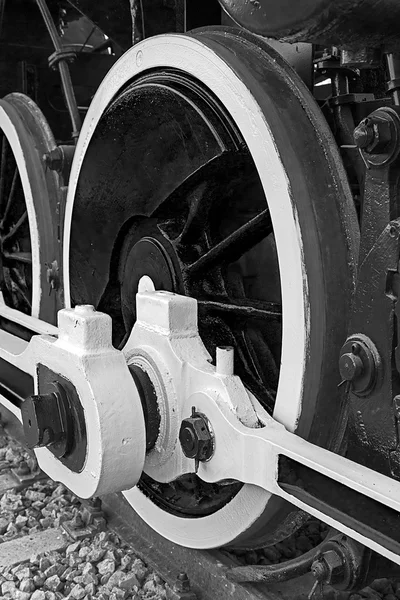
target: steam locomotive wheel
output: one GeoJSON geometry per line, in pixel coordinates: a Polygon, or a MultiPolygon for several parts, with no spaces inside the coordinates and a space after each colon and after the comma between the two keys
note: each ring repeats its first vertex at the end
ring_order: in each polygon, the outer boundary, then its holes
{"type": "Polygon", "coordinates": [[[1,306],[7,307],[49,322],[54,322],[56,314],[54,296],[49,296],[49,285],[46,279],[46,263],[53,261],[56,257],[54,243],[54,230],[53,226],[57,194],[57,182],[53,172],[45,172],[42,159],[43,155],[55,146],[55,142],[43,115],[34,102],[23,94],[13,93],[0,100],[0,277],[1,293],[0,314],[6,314],[8,318],[12,314],[1,306]]]}
{"type": "MultiPolygon", "coordinates": [[[[143,276],[156,287],[195,297],[199,303],[199,332],[212,357],[218,344],[236,346],[236,370],[258,401],[289,429],[318,444],[336,448],[335,425],[341,397],[331,398],[338,384],[337,357],[344,336],[354,280],[352,267],[357,253],[357,221],[346,177],[329,131],[306,88],[277,53],[254,37],[229,29],[217,28],[194,32],[191,36],[161,36],[138,44],[121,59],[105,79],[91,105],[78,143],[67,201],[64,252],[67,300],[73,305],[90,303],[113,316],[115,344],[123,347],[135,320],[135,296],[143,276]]],[[[235,482],[213,485],[205,484],[194,474],[163,485],[149,477],[145,471],[137,487],[124,493],[128,501],[150,526],[166,537],[187,547],[208,548],[224,545],[255,546],[284,538],[303,518],[288,505],[256,487],[235,482]]],[[[147,414],[148,442],[154,432],[147,414]]]]}

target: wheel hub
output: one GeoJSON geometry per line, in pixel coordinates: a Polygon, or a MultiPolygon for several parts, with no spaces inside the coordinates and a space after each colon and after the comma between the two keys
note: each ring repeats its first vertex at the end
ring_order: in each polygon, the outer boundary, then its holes
{"type": "Polygon", "coordinates": [[[154,285],[155,289],[160,290],[174,291],[176,278],[174,267],[163,242],[159,239],[152,237],[145,236],[136,243],[131,250],[125,262],[123,280],[125,282],[129,282],[129,287],[137,292],[140,279],[145,275],[151,279],[154,285]]]}

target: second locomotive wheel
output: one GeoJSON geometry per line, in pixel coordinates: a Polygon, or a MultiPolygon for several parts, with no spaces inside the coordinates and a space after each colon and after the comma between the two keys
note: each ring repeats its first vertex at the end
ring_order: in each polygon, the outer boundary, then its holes
{"type": "MultiPolygon", "coordinates": [[[[51,323],[55,323],[56,313],[56,305],[55,294],[49,295],[50,288],[47,279],[47,264],[57,259],[58,247],[55,239],[56,233],[55,222],[58,192],[58,183],[55,173],[45,169],[43,162],[43,155],[55,147],[55,142],[44,116],[34,102],[23,94],[13,93],[0,100],[0,279],[2,304],[7,307],[51,323]]],[[[0,315],[4,314],[7,319],[2,326],[13,331],[12,312],[2,310],[0,303],[0,315]]]]}
{"type": "MultiPolygon", "coordinates": [[[[113,317],[115,346],[123,348],[136,318],[135,299],[139,282],[145,275],[155,288],[192,296],[198,300],[200,336],[214,359],[216,346],[231,345],[236,349],[235,371],[260,404],[289,429],[319,445],[336,449],[335,429],[341,394],[332,400],[332,391],[338,384],[337,356],[346,331],[354,278],[352,267],[357,253],[357,222],[345,174],[330,132],[307,89],[277,53],[256,38],[230,29],[216,28],[195,32],[190,36],[161,36],[137,45],[124,56],[105,79],[89,111],[77,149],[67,203],[64,266],[67,302],[94,305],[113,317]]],[[[255,546],[285,538],[302,518],[292,507],[254,486],[229,481],[214,485],[203,483],[195,473],[163,485],[146,475],[146,465],[139,485],[124,495],[148,524],[169,539],[186,546],[208,548],[229,544],[255,546]]],[[[141,380],[149,462],[157,448],[158,418],[151,416],[151,386],[141,380]]]]}

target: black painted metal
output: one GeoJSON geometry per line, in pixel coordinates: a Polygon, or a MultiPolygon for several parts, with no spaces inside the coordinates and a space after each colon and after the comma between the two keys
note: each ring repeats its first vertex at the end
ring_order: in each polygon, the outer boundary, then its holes
{"type": "MultiPolygon", "coordinates": [[[[376,113],[391,118],[394,144],[370,151],[362,150],[364,159],[370,168],[366,170],[360,257],[355,301],[349,331],[352,340],[360,333],[372,342],[379,364],[373,385],[369,393],[361,393],[356,380],[354,389],[350,383],[347,457],[390,476],[400,477],[400,453],[397,420],[392,398],[400,392],[400,377],[395,364],[395,349],[398,344],[397,335],[398,270],[400,251],[400,209],[397,192],[400,178],[400,162],[398,157],[400,122],[393,109],[381,109],[371,116],[371,123],[376,113]]],[[[369,368],[365,362],[362,377],[366,374],[369,368]]]]}
{"type": "Polygon", "coordinates": [[[29,375],[3,359],[0,359],[0,393],[17,406],[20,406],[23,401],[34,392],[34,385],[33,378],[29,375]]]}
{"type": "Polygon", "coordinates": [[[39,398],[43,396],[46,400],[42,408],[41,401],[28,403],[26,410],[22,404],[22,413],[24,421],[25,437],[36,445],[44,445],[64,464],[72,471],[79,472],[83,467],[86,457],[87,437],[84,411],[75,388],[71,382],[59,374],[53,372],[46,366],[39,364],[37,369],[39,398]],[[46,433],[46,428],[53,428],[53,435],[46,433]],[[54,411],[49,405],[52,401],[54,405],[54,411]],[[37,432],[31,429],[37,424],[37,432]]]}
{"type": "Polygon", "coordinates": [[[357,0],[294,0],[256,0],[248,2],[241,0],[220,0],[221,5],[236,22],[253,33],[292,42],[299,41],[311,41],[315,43],[351,46],[357,47],[361,46],[378,47],[382,45],[399,47],[400,8],[396,0],[365,0],[361,3],[357,0]]]}
{"type": "Polygon", "coordinates": [[[213,436],[209,427],[208,421],[205,415],[196,412],[195,407],[192,407],[192,411],[191,416],[184,419],[181,424],[179,435],[179,439],[183,452],[185,456],[196,460],[196,462],[208,460],[213,455],[213,436]]]}
{"type": "Polygon", "coordinates": [[[161,419],[158,405],[156,392],[152,383],[147,373],[138,366],[130,364],[129,369],[135,382],[140,398],[143,410],[146,430],[146,450],[147,452],[152,449],[155,445],[159,434],[161,419]]]}
{"type": "Polygon", "coordinates": [[[354,491],[316,471],[285,457],[280,457],[279,463],[278,484],[288,493],[316,509],[326,516],[330,516],[351,529],[370,539],[375,539],[384,547],[395,553],[400,553],[400,516],[398,512],[358,492],[354,491]],[[300,484],[291,484],[288,476],[289,470],[295,472],[300,484]]]}
{"type": "Polygon", "coordinates": [[[53,381],[53,391],[45,394],[32,395],[23,402],[21,407],[21,411],[26,441],[29,448],[42,447],[48,447],[57,458],[64,457],[71,449],[73,443],[72,438],[73,434],[71,405],[72,403],[65,388],[60,381],[53,381]]]}
{"type": "Polygon", "coordinates": [[[76,8],[83,14],[89,17],[96,25],[125,50],[129,48],[132,44],[131,14],[129,1],[123,0],[111,0],[99,2],[96,0],[69,0],[70,4],[76,8]]]}

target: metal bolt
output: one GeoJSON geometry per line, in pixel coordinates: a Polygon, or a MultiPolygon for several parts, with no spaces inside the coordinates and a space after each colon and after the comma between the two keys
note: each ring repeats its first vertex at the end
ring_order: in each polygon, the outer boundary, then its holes
{"type": "Polygon", "coordinates": [[[343,562],[343,559],[334,549],[326,551],[320,556],[314,560],[311,567],[311,571],[316,580],[322,584],[328,584],[333,585],[341,583],[345,575],[345,566],[343,562]]]}
{"type": "Polygon", "coordinates": [[[183,572],[178,575],[177,578],[176,582],[174,586],[175,591],[184,593],[190,591],[190,581],[186,573],[183,572]]]}
{"type": "Polygon", "coordinates": [[[49,152],[43,155],[42,159],[48,169],[56,171],[59,173],[62,173],[64,178],[68,177],[72,162],[75,150],[75,145],[60,145],[55,148],[49,152]]]}
{"type": "Polygon", "coordinates": [[[373,126],[368,123],[368,119],[366,119],[358,125],[355,129],[353,134],[354,142],[359,148],[363,149],[370,145],[373,142],[374,136],[373,126]]]}
{"type": "Polygon", "coordinates": [[[19,465],[15,471],[18,475],[27,475],[31,473],[30,467],[26,461],[21,461],[19,465]]]}
{"type": "Polygon", "coordinates": [[[58,171],[58,172],[62,170],[63,160],[63,151],[58,147],[43,155],[43,161],[48,169],[58,171]]]}
{"type": "Polygon", "coordinates": [[[352,352],[353,353],[346,353],[341,356],[339,362],[339,368],[342,379],[346,381],[353,381],[362,374],[364,366],[361,358],[352,352]]]}
{"type": "Polygon", "coordinates": [[[213,438],[209,429],[206,417],[196,412],[194,407],[192,407],[192,416],[183,420],[181,426],[179,434],[179,439],[181,444],[182,450],[186,457],[194,459],[198,461],[204,461],[210,458],[213,452],[213,438]]]}
{"type": "Polygon", "coordinates": [[[384,114],[373,113],[371,116],[361,122],[355,129],[353,133],[354,142],[359,148],[364,150],[367,154],[382,154],[387,151],[392,141],[394,133],[394,125],[388,116],[384,114]]]}
{"type": "Polygon", "coordinates": [[[317,581],[321,582],[325,582],[329,577],[329,570],[328,566],[321,556],[312,562],[311,570],[312,574],[317,581]]]}

